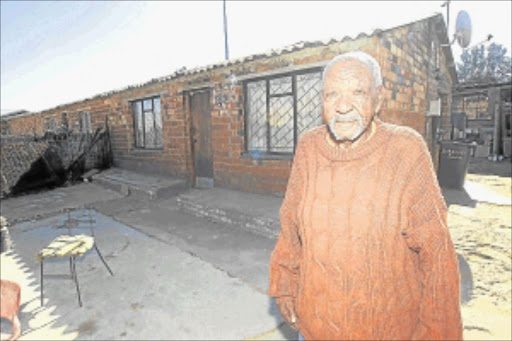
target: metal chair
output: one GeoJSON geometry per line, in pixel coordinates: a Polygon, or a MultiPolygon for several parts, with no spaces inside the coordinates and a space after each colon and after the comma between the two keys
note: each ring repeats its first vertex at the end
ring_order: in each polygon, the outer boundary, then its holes
{"type": "Polygon", "coordinates": [[[37,259],[40,263],[40,269],[41,273],[40,277],[41,283],[40,289],[41,293],[41,306],[43,306],[43,279],[44,275],[43,271],[44,267],[43,265],[45,259],[69,257],[71,278],[75,283],[78,297],[79,306],[82,307],[81,297],[76,268],[76,257],[81,257],[91,249],[94,247],[102,262],[113,277],[114,274],[103,257],[95,241],[94,234],[94,230],[92,224],[92,219],[91,210],[89,207],[88,211],[91,236],[83,235],[72,235],[71,226],[71,210],[68,210],[68,220],[67,225],[68,231],[68,235],[62,235],[56,238],[38,253],[37,259]]]}

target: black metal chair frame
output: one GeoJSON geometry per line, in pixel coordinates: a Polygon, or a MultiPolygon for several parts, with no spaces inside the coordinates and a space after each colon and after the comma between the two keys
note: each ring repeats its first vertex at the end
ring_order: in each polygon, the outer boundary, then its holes
{"type": "MultiPolygon", "coordinates": [[[[76,287],[79,306],[82,307],[82,303],[81,296],[78,279],[76,268],[76,256],[69,256],[71,278],[74,282],[76,287]]],[[[89,215],[89,223],[91,235],[94,239],[94,243],[93,246],[102,262],[105,266],[111,275],[114,276],[112,271],[106,262],[101,253],[96,243],[96,239],[94,237],[94,230],[92,224],[92,219],[91,210],[89,207],[88,211],[89,215]]],[[[41,306],[43,306],[43,276],[44,278],[43,268],[44,258],[42,258],[40,262],[40,280],[41,284],[40,286],[41,306]]],[[[71,227],[71,210],[67,210],[68,212],[68,222],[67,226],[69,235],[72,236],[71,227]]]]}

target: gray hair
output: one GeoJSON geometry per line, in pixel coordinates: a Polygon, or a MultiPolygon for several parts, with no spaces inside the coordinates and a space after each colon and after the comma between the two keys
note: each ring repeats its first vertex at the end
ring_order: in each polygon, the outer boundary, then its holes
{"type": "Polygon", "coordinates": [[[349,59],[354,59],[359,61],[365,65],[371,72],[373,76],[375,84],[375,88],[382,85],[382,81],[381,70],[379,65],[377,61],[370,55],[364,52],[360,51],[353,51],[344,53],[333,58],[324,68],[322,76],[322,84],[324,84],[327,75],[332,66],[341,61],[349,59]]]}

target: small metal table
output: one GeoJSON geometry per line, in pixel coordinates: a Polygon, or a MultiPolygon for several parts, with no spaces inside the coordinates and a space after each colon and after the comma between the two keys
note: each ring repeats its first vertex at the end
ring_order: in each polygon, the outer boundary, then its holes
{"type": "MultiPolygon", "coordinates": [[[[76,257],[81,257],[90,250],[94,248],[103,263],[111,275],[114,275],[112,271],[106,262],[98,248],[93,237],[81,234],[81,235],[70,235],[62,235],[56,238],[47,246],[40,251],[37,255],[37,259],[40,263],[40,278],[41,284],[40,288],[41,294],[41,306],[43,306],[43,284],[44,268],[43,264],[45,259],[62,258],[69,257],[71,277],[75,283],[78,297],[79,306],[82,307],[81,297],[76,269],[76,257]]],[[[91,231],[94,236],[92,228],[92,220],[89,210],[89,214],[91,225],[91,231]]],[[[68,212],[68,221],[70,221],[70,216],[68,212]]],[[[70,227],[69,230],[71,232],[70,227]]]]}

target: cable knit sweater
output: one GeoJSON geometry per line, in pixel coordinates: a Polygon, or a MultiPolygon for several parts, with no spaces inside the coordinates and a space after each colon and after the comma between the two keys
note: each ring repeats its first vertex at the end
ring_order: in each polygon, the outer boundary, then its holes
{"type": "Polygon", "coordinates": [[[280,300],[289,299],[293,300],[300,331],[306,339],[381,340],[462,339],[462,326],[460,308],[460,277],[456,255],[446,223],[447,209],[440,190],[426,145],[421,136],[410,128],[396,126],[376,120],[376,131],[370,139],[351,149],[340,149],[330,145],[326,139],[327,129],[324,125],[307,133],[299,140],[285,197],[280,211],[281,232],[271,259],[269,294],[280,300]]]}

